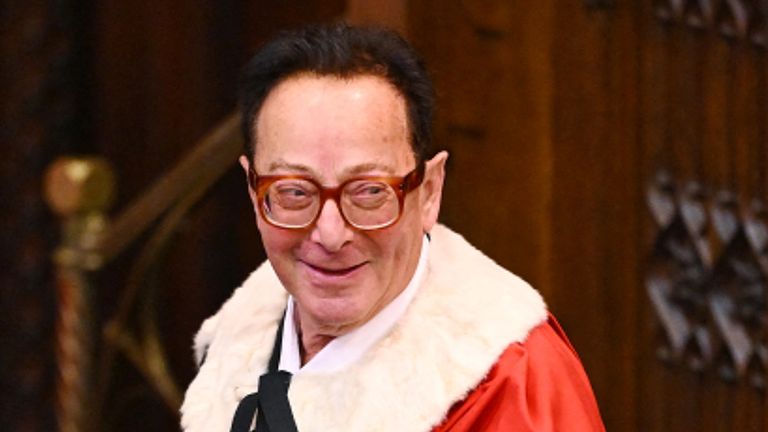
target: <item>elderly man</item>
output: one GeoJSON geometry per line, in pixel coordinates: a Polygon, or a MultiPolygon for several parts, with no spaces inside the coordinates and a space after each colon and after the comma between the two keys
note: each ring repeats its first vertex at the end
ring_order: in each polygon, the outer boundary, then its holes
{"type": "Polygon", "coordinates": [[[257,223],[268,258],[201,329],[194,342],[201,369],[187,391],[182,409],[182,426],[188,431],[370,431],[600,431],[603,427],[588,380],[572,348],[535,290],[468,244],[462,237],[437,223],[447,153],[428,157],[434,92],[423,65],[408,44],[392,31],[333,24],[312,27],[281,35],[260,50],[245,70],[242,88],[243,124],[247,149],[241,160],[257,223]]]}

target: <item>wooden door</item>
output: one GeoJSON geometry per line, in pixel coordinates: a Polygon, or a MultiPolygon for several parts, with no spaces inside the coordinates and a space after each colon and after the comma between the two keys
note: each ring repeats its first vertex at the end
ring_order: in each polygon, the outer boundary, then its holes
{"type": "Polygon", "coordinates": [[[441,95],[436,137],[439,146],[451,151],[443,219],[500,262],[538,286],[569,333],[591,378],[609,431],[765,431],[765,311],[766,261],[765,219],[768,106],[765,35],[766,2],[758,1],[461,1],[416,0],[409,3],[409,33],[433,69],[441,95]]]}

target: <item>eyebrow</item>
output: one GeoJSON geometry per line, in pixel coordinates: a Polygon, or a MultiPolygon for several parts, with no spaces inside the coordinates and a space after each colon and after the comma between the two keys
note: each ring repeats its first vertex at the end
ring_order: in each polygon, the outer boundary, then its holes
{"type": "Polygon", "coordinates": [[[383,171],[388,174],[395,175],[395,171],[392,167],[384,165],[377,163],[364,163],[346,169],[342,172],[347,176],[359,175],[373,171],[383,171]]]}
{"type": "MultiPolygon", "coordinates": [[[[357,165],[347,168],[342,171],[342,177],[350,177],[360,175],[374,171],[382,171],[390,175],[396,175],[394,168],[379,163],[371,162],[357,165]]],[[[277,159],[269,164],[268,169],[270,173],[281,170],[284,170],[296,173],[306,174],[315,178],[319,178],[316,171],[307,165],[288,162],[282,159],[277,159]]]]}
{"type": "Polygon", "coordinates": [[[271,162],[268,168],[268,172],[272,173],[272,172],[280,170],[284,170],[312,175],[316,173],[309,167],[302,164],[290,163],[282,159],[278,159],[275,161],[271,162]]]}

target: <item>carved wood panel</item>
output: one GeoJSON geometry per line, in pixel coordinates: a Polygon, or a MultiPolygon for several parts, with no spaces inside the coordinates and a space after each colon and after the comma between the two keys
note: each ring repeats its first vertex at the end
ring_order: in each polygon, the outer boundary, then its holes
{"type": "Polygon", "coordinates": [[[418,0],[412,3],[410,31],[435,72],[442,97],[436,137],[450,152],[443,218],[507,267],[522,274],[540,288],[579,351],[595,389],[609,431],[765,431],[765,353],[766,279],[762,234],[766,221],[753,202],[768,199],[766,178],[768,106],[766,62],[762,39],[765,27],[765,1],[603,1],[479,2],[418,0]],[[492,183],[489,192],[477,188],[492,183]]]}
{"type": "Polygon", "coordinates": [[[644,379],[649,390],[642,397],[645,405],[654,407],[647,421],[649,430],[764,430],[765,417],[766,275],[764,247],[761,233],[766,225],[761,203],[766,201],[765,162],[768,149],[764,125],[767,100],[765,51],[751,35],[759,33],[765,13],[761,2],[695,1],[646,2],[642,27],[645,31],[641,55],[645,62],[640,92],[647,93],[640,120],[646,154],[643,182],[645,208],[649,211],[651,223],[646,227],[644,285],[649,304],[643,336],[654,354],[644,358],[644,379]]]}
{"type": "Polygon", "coordinates": [[[659,172],[647,192],[647,203],[658,228],[645,284],[647,292],[660,323],[662,332],[657,352],[659,358],[667,362],[684,364],[696,373],[711,369],[728,382],[743,381],[760,390],[765,388],[767,366],[765,325],[766,321],[766,282],[768,278],[768,228],[765,209],[757,198],[746,208],[739,208],[732,193],[723,190],[716,194],[708,193],[698,183],[690,183],[681,187],[665,172],[659,172]],[[714,244],[721,245],[716,253],[714,244]]]}
{"type": "Polygon", "coordinates": [[[717,32],[723,36],[728,38],[750,42],[757,46],[766,48],[766,19],[768,19],[768,2],[764,0],[657,0],[654,2],[657,16],[665,22],[682,24],[697,29],[717,32]]]}

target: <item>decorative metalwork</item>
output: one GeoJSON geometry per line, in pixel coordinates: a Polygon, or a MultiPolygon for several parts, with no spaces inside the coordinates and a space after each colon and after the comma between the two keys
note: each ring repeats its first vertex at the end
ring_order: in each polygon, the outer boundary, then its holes
{"type": "Polygon", "coordinates": [[[95,159],[64,158],[54,163],[49,170],[46,185],[46,196],[50,205],[62,219],[62,243],[56,255],[60,308],[57,330],[58,357],[60,370],[57,388],[59,429],[66,432],[78,432],[103,429],[102,419],[108,409],[104,404],[110,384],[115,360],[121,355],[140,373],[173,414],[177,414],[183,396],[169,370],[158,332],[154,299],[157,292],[153,277],[161,264],[165,249],[180,224],[193,205],[200,201],[209,188],[233,165],[242,148],[238,115],[231,115],[198,144],[176,167],[156,182],[154,186],[110,223],[106,217],[106,209],[111,198],[114,180],[105,162],[95,159]],[[156,222],[156,226],[131,269],[126,285],[120,296],[117,311],[103,326],[93,318],[96,314],[90,300],[93,288],[90,283],[91,276],[121,253],[156,222]]]}
{"type": "Polygon", "coordinates": [[[90,374],[93,364],[93,342],[91,289],[83,269],[95,268],[93,256],[87,252],[105,228],[105,211],[112,198],[114,181],[111,170],[103,161],[95,159],[87,160],[64,158],[52,165],[46,178],[46,197],[53,210],[63,219],[62,242],[56,253],[55,259],[58,269],[57,278],[59,305],[57,329],[57,362],[59,369],[57,388],[57,414],[60,432],[78,432],[88,429],[86,409],[92,405],[90,374]]]}
{"type": "Polygon", "coordinates": [[[737,40],[749,41],[757,46],[766,47],[766,38],[768,14],[768,0],[656,0],[653,5],[657,15],[663,22],[684,24],[696,29],[715,31],[727,38],[737,40]]]}
{"type": "Polygon", "coordinates": [[[767,322],[766,311],[766,282],[768,278],[768,226],[766,212],[762,204],[754,203],[748,208],[740,208],[733,195],[725,191],[714,194],[708,193],[701,185],[692,182],[680,187],[666,172],[660,172],[647,191],[647,203],[658,228],[646,278],[646,289],[659,322],[660,342],[657,353],[665,362],[686,364],[693,371],[715,370],[722,379],[732,382],[747,381],[756,388],[764,389],[768,362],[765,330],[767,322]]]}

